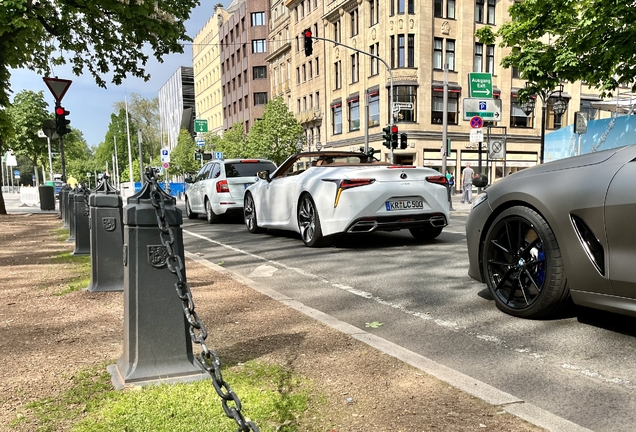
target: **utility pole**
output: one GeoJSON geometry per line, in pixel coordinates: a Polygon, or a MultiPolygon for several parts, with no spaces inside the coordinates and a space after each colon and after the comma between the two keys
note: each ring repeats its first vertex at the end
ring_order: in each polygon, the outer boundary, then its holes
{"type": "Polygon", "coordinates": [[[139,155],[140,175],[140,181],[143,185],[144,181],[144,177],[143,172],[144,174],[143,164],[142,143],[142,136],[141,129],[138,129],[138,147],[139,155]]]}

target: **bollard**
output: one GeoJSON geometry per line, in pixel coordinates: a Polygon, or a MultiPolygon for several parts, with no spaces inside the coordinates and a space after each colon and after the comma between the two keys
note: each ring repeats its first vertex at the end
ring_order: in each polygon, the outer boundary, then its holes
{"type": "Polygon", "coordinates": [[[75,242],[75,224],[74,217],[75,219],[74,205],[75,194],[79,193],[76,188],[70,190],[67,196],[67,203],[66,212],[68,220],[69,232],[69,236],[66,242],[75,242]]]}
{"type": "Polygon", "coordinates": [[[90,253],[90,234],[89,215],[88,200],[90,191],[88,190],[86,185],[82,185],[81,189],[76,192],[74,196],[74,204],[73,209],[75,248],[71,255],[86,255],[90,253]]]}
{"type": "MultiPolygon", "coordinates": [[[[206,375],[194,360],[188,324],[184,315],[182,302],[175,289],[176,277],[168,270],[166,262],[167,249],[162,245],[156,212],[150,200],[150,184],[145,182],[141,191],[127,199],[127,204],[123,210],[124,236],[123,256],[124,268],[124,342],[123,353],[116,363],[107,367],[114,387],[120,389],[128,385],[140,386],[159,383],[183,382],[204,379],[206,375]]],[[[174,248],[183,261],[184,251],[181,226],[183,221],[181,211],[177,208],[174,198],[162,193],[167,222],[174,234],[174,248]]]]}
{"type": "Polygon", "coordinates": [[[64,184],[59,193],[59,202],[60,214],[59,216],[62,220],[62,228],[68,228],[67,212],[68,196],[70,189],[68,185],[64,184]]]}
{"type": "Polygon", "coordinates": [[[91,282],[87,288],[89,292],[124,291],[124,268],[122,262],[123,236],[122,215],[122,200],[118,190],[115,189],[104,179],[95,189],[95,193],[90,195],[89,201],[90,205],[90,245],[91,267],[91,282]]]}

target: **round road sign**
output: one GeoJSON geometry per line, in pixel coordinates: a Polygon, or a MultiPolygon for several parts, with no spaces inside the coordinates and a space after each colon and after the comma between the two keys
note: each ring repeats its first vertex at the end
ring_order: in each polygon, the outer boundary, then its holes
{"type": "Polygon", "coordinates": [[[164,169],[168,169],[170,165],[169,164],[168,162],[164,162],[163,164],[162,162],[162,166],[164,169]]]}
{"type": "Polygon", "coordinates": [[[482,128],[483,126],[483,120],[482,118],[478,116],[475,116],[470,119],[470,127],[474,129],[482,128]]]}

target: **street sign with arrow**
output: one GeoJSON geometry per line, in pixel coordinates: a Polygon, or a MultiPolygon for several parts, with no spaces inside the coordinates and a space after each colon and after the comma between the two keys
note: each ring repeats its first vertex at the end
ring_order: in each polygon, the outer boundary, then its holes
{"type": "Polygon", "coordinates": [[[469,94],[470,98],[493,98],[492,85],[492,73],[469,73],[469,94]]]}
{"type": "Polygon", "coordinates": [[[463,120],[469,121],[476,116],[480,117],[484,120],[489,121],[498,122],[502,120],[502,103],[501,99],[464,98],[463,101],[463,120]]]}

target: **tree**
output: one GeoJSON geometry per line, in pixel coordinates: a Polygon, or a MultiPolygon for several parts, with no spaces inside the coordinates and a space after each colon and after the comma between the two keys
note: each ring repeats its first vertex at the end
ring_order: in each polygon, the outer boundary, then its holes
{"type": "Polygon", "coordinates": [[[631,0],[618,0],[610,2],[603,0],[528,0],[515,3],[508,9],[512,21],[504,23],[496,33],[488,25],[475,32],[480,41],[487,44],[493,44],[497,37],[501,38],[500,46],[511,49],[502,60],[502,66],[518,68],[522,79],[529,80],[532,86],[519,92],[520,100],[526,99],[530,94],[553,89],[561,81],[585,81],[589,86],[598,88],[606,96],[612,94],[621,83],[632,85],[632,92],[636,92],[636,59],[632,42],[636,39],[636,11],[631,0]]]}
{"type": "Polygon", "coordinates": [[[242,121],[234,123],[228,130],[226,130],[221,138],[215,146],[214,150],[222,152],[225,159],[245,157],[253,157],[247,150],[247,137],[244,131],[244,125],[242,121]]]}
{"type": "MultiPolygon", "coordinates": [[[[185,21],[190,18],[191,9],[199,4],[199,0],[164,0],[145,2],[106,0],[98,2],[80,2],[68,0],[33,1],[29,0],[3,0],[0,15],[0,108],[9,107],[10,81],[10,68],[28,68],[44,76],[49,76],[53,65],[70,63],[75,74],[79,76],[86,68],[99,86],[106,87],[106,82],[102,76],[108,75],[113,83],[118,85],[128,76],[149,79],[145,69],[150,53],[160,62],[165,55],[172,53],[183,53],[183,41],[193,40],[186,34],[185,21]]],[[[0,190],[0,214],[6,214],[3,197],[0,190]]],[[[5,154],[4,140],[9,136],[0,139],[0,154],[5,154]]]]}
{"type": "Polygon", "coordinates": [[[247,157],[260,157],[272,160],[275,164],[280,164],[291,155],[298,152],[298,141],[302,135],[303,128],[283,101],[282,97],[278,97],[271,100],[266,104],[262,118],[256,122],[249,132],[247,146],[247,157]]]}
{"type": "MultiPolygon", "coordinates": [[[[121,181],[128,181],[129,176],[128,141],[128,137],[126,127],[126,116],[125,109],[121,108],[117,114],[111,114],[111,120],[105,138],[104,142],[99,144],[95,152],[95,158],[99,166],[104,170],[107,162],[110,167],[113,167],[113,157],[115,154],[115,145],[117,149],[117,161],[121,181]]],[[[133,166],[138,165],[138,154],[136,141],[136,135],[137,125],[129,116],[129,126],[131,133],[131,151],[133,162],[133,166]],[[135,143],[133,148],[133,142],[135,143]]],[[[133,174],[136,180],[139,174],[137,169],[137,175],[133,174]]],[[[111,169],[111,175],[114,175],[114,170],[111,169]]]]}
{"type": "Polygon", "coordinates": [[[183,129],[179,133],[177,145],[171,152],[170,157],[171,162],[168,171],[169,175],[180,175],[193,174],[199,171],[202,164],[194,159],[194,154],[196,149],[196,145],[190,134],[187,130],[183,129]]]}
{"type": "Polygon", "coordinates": [[[7,112],[14,129],[14,136],[6,141],[6,145],[14,150],[15,154],[24,156],[29,159],[31,166],[28,173],[33,173],[33,167],[38,167],[41,165],[48,165],[48,148],[46,139],[38,137],[38,130],[41,129],[43,121],[51,118],[51,114],[47,110],[48,104],[44,99],[43,91],[35,92],[28,90],[23,90],[16,94],[12,105],[7,108],[7,112]]]}
{"type": "MultiPolygon", "coordinates": [[[[3,149],[7,148],[5,144],[5,140],[10,139],[14,134],[13,125],[8,114],[5,109],[0,108],[0,155],[4,155],[6,153],[3,149]]],[[[0,188],[0,214],[7,214],[6,207],[4,200],[2,196],[2,188],[0,188]]],[[[0,183],[4,182],[3,178],[0,183]]]]}
{"type": "MultiPolygon", "coordinates": [[[[160,157],[161,142],[160,129],[159,104],[157,97],[151,99],[147,99],[136,93],[132,93],[128,102],[129,121],[135,124],[137,128],[131,130],[131,136],[135,136],[135,143],[137,143],[137,129],[141,130],[142,134],[142,149],[144,157],[144,162],[150,163],[158,161],[160,157]]],[[[116,113],[126,109],[126,105],[125,101],[115,102],[116,113]]]]}

